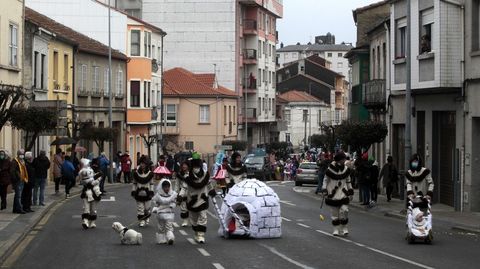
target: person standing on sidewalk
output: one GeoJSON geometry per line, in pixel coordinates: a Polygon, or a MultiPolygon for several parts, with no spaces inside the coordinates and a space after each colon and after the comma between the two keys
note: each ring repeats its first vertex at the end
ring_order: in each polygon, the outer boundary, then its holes
{"type": "Polygon", "coordinates": [[[0,191],[1,205],[0,210],[2,210],[6,209],[7,205],[7,191],[8,187],[11,183],[11,162],[9,157],[6,151],[2,150],[0,150],[0,191]]]}
{"type": "Polygon", "coordinates": [[[36,172],[35,169],[33,165],[33,160],[34,160],[32,152],[29,151],[25,153],[25,164],[27,171],[28,177],[28,181],[24,183],[24,187],[22,191],[22,195],[21,200],[23,211],[27,212],[35,212],[31,209],[32,201],[32,194],[34,183],[34,179],[37,177],[35,176],[36,172]]]}
{"type": "Polygon", "coordinates": [[[56,149],[56,154],[54,155],[53,166],[53,172],[55,187],[55,194],[57,194],[59,193],[59,189],[62,178],[61,167],[62,169],[63,161],[62,150],[59,148],[56,149]]]}
{"type": "Polygon", "coordinates": [[[72,162],[71,163],[71,158],[70,156],[66,156],[64,161],[62,165],[62,170],[61,170],[65,184],[65,197],[67,200],[70,196],[70,190],[73,186],[75,183],[75,169],[72,162]]]}
{"type": "Polygon", "coordinates": [[[130,159],[129,152],[127,151],[122,155],[120,163],[121,163],[121,171],[119,175],[118,176],[118,182],[121,183],[121,176],[123,172],[124,178],[124,183],[128,184],[131,180],[131,172],[132,160],[130,159]]]}
{"type": "Polygon", "coordinates": [[[383,180],[383,186],[386,188],[387,202],[391,201],[392,194],[394,187],[397,183],[398,179],[398,171],[396,167],[393,163],[393,159],[392,155],[387,157],[387,162],[382,168],[379,176],[379,180],[383,180]]]}
{"type": "Polygon", "coordinates": [[[28,173],[25,164],[24,157],[25,159],[25,154],[23,149],[17,150],[17,157],[12,160],[12,164],[11,177],[12,186],[15,192],[14,197],[13,213],[20,214],[24,214],[26,213],[23,209],[21,202],[21,198],[24,185],[24,183],[28,182],[28,173]]]}
{"type": "Polygon", "coordinates": [[[39,205],[44,206],[44,195],[46,182],[47,180],[48,170],[50,167],[50,162],[46,154],[46,150],[41,150],[39,156],[34,159],[33,164],[35,171],[35,179],[33,193],[33,205],[39,205]]]}
{"type": "Polygon", "coordinates": [[[98,159],[99,159],[99,163],[100,169],[103,175],[102,179],[100,183],[100,189],[102,193],[106,193],[105,189],[104,188],[105,182],[108,177],[108,183],[112,183],[111,178],[110,180],[109,169],[110,161],[106,156],[105,152],[102,152],[98,159]]]}
{"type": "Polygon", "coordinates": [[[356,169],[355,169],[360,193],[359,198],[360,196],[361,205],[369,205],[370,201],[370,189],[369,185],[370,179],[371,168],[368,162],[368,153],[366,152],[362,154],[361,158],[357,159],[355,165],[356,169]]]}

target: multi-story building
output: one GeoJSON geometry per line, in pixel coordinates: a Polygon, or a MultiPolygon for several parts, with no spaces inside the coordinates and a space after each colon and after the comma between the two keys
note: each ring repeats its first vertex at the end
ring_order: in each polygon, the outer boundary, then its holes
{"type": "Polygon", "coordinates": [[[344,57],[347,52],[353,48],[350,44],[320,44],[317,43],[313,44],[309,44],[303,45],[299,44],[295,45],[282,46],[277,51],[277,60],[280,68],[285,66],[292,62],[315,55],[319,56],[325,59],[329,62],[327,66],[334,71],[344,76],[346,81],[350,81],[349,74],[350,69],[348,61],[344,57]]]}
{"type": "Polygon", "coordinates": [[[390,52],[392,59],[390,63],[391,90],[389,100],[389,111],[391,119],[390,131],[392,152],[396,158],[403,158],[404,154],[403,147],[405,129],[406,111],[411,111],[411,131],[412,153],[418,153],[422,158],[425,165],[431,169],[435,185],[434,201],[461,208],[464,201],[465,195],[461,195],[462,185],[458,175],[460,175],[460,161],[459,156],[463,146],[465,105],[462,101],[465,96],[463,92],[463,30],[463,15],[464,9],[461,1],[411,0],[411,6],[407,6],[407,0],[391,1],[391,9],[390,22],[391,27],[390,44],[390,52]],[[408,77],[407,60],[411,60],[411,107],[405,108],[405,92],[408,77]],[[410,25],[411,43],[407,44],[407,29],[410,25]],[[407,22],[407,9],[411,10],[411,17],[407,22]],[[407,45],[411,48],[410,55],[407,55],[407,45]]]}
{"type": "Polygon", "coordinates": [[[160,147],[159,142],[153,147],[148,147],[147,141],[149,137],[153,136],[157,137],[161,132],[159,126],[161,119],[161,112],[162,66],[162,58],[163,38],[166,34],[163,30],[159,28],[134,17],[128,16],[127,35],[128,33],[127,55],[130,58],[127,65],[127,130],[126,139],[127,143],[126,147],[131,153],[149,154],[153,161],[156,161],[160,147]]]}
{"type": "Polygon", "coordinates": [[[196,74],[182,68],[175,68],[165,71],[164,75],[165,79],[164,98],[164,102],[166,110],[166,117],[162,125],[165,147],[169,153],[174,153],[180,151],[196,151],[204,155],[216,152],[216,145],[221,145],[222,141],[237,140],[237,101],[238,95],[234,92],[218,84],[214,73],[210,73],[196,74]]]}
{"type": "Polygon", "coordinates": [[[326,123],[330,124],[331,119],[331,108],[330,104],[323,101],[314,96],[302,91],[293,90],[282,93],[278,97],[286,102],[283,113],[287,126],[287,130],[280,132],[280,141],[290,142],[294,148],[302,148],[304,146],[309,144],[309,138],[314,134],[321,133],[321,126],[326,123]]]}
{"type": "MultiPolygon", "coordinates": [[[[23,86],[23,75],[22,71],[23,63],[23,38],[24,27],[23,14],[24,2],[17,0],[7,0],[2,3],[2,7],[0,10],[0,87],[2,88],[7,85],[14,86],[21,90],[23,86]]],[[[16,153],[16,151],[20,146],[20,136],[18,131],[12,128],[8,122],[4,126],[0,126],[0,148],[8,150],[11,153],[16,153]]]]}
{"type": "Polygon", "coordinates": [[[155,1],[143,1],[143,19],[166,30],[170,34],[165,43],[166,67],[170,68],[181,66],[196,73],[215,72],[218,78],[218,83],[241,94],[238,107],[239,127],[239,138],[248,139],[249,144],[254,145],[269,142],[273,137],[271,133],[271,126],[275,125],[275,48],[277,41],[276,20],[283,16],[283,4],[281,0],[222,0],[214,2],[204,1],[157,0],[155,1]]]}

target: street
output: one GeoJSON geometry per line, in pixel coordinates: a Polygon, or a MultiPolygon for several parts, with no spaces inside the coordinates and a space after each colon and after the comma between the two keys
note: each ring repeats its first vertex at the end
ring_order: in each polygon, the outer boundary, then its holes
{"type": "MultiPolygon", "coordinates": [[[[404,240],[405,225],[402,220],[382,216],[357,209],[350,208],[350,234],[347,238],[330,236],[332,228],[327,207],[319,209],[320,197],[315,197],[302,190],[311,190],[313,185],[294,189],[293,182],[268,182],[281,199],[283,221],[282,226],[282,239],[232,239],[226,240],[216,235],[219,225],[210,206],[206,244],[200,245],[193,242],[193,233],[190,227],[183,228],[176,226],[175,231],[176,240],[173,246],[155,244],[156,220],[152,218],[149,226],[142,228],[131,226],[143,234],[143,246],[121,246],[118,234],[112,230],[111,225],[114,221],[119,221],[126,226],[136,220],[135,204],[130,195],[130,185],[126,185],[108,192],[99,206],[97,228],[93,230],[83,230],[80,224],[81,201],[78,195],[61,204],[46,221],[41,221],[23,241],[12,255],[16,255],[12,268],[138,268],[150,266],[173,269],[178,268],[339,268],[344,267],[359,268],[475,268],[480,262],[478,252],[480,245],[477,235],[454,232],[434,222],[434,241],[432,245],[418,244],[410,245],[404,240]],[[325,216],[325,221],[321,221],[319,217],[320,212],[325,216]]],[[[176,222],[180,223],[178,213],[176,222]]]]}

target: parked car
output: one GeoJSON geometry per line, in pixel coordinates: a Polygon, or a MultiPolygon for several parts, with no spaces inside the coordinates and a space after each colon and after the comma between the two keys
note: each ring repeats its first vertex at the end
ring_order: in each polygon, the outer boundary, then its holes
{"type": "Polygon", "coordinates": [[[244,163],[247,168],[247,174],[248,178],[255,178],[264,181],[270,178],[270,170],[266,161],[266,158],[261,156],[250,156],[245,159],[244,163]]]}
{"type": "Polygon", "coordinates": [[[294,178],[295,182],[295,186],[302,186],[302,184],[318,184],[318,180],[319,168],[315,162],[301,162],[299,166],[296,173],[296,177],[294,178]]]}

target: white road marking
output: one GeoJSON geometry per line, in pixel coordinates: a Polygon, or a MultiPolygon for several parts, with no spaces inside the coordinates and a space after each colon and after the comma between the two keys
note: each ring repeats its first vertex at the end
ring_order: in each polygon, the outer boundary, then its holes
{"type": "Polygon", "coordinates": [[[110,196],[110,198],[108,199],[101,199],[101,202],[115,202],[115,197],[114,196],[110,196]]]}
{"type": "Polygon", "coordinates": [[[209,211],[207,211],[207,214],[211,216],[212,218],[217,219],[218,219],[217,216],[209,211]]]}
{"type": "Polygon", "coordinates": [[[291,220],[287,218],[283,217],[282,218],[281,216],[282,220],[288,221],[286,222],[291,222],[291,220]]]}
{"type": "Polygon", "coordinates": [[[197,248],[197,249],[202,255],[207,257],[210,256],[211,256],[205,249],[201,248],[197,248]]]}
{"type": "Polygon", "coordinates": [[[186,231],[182,230],[179,230],[179,233],[185,236],[187,236],[188,235],[186,231]]]}
{"type": "Polygon", "coordinates": [[[378,249],[359,243],[353,241],[342,237],[333,236],[333,235],[327,232],[319,230],[315,230],[318,232],[327,236],[344,241],[350,243],[352,243],[360,247],[362,247],[377,253],[402,261],[421,268],[429,269],[433,269],[434,268],[423,264],[412,261],[408,259],[404,258],[398,256],[378,249]]]}
{"type": "Polygon", "coordinates": [[[280,203],[286,204],[292,206],[297,206],[289,201],[286,201],[280,200],[280,203]]]}
{"type": "Polygon", "coordinates": [[[226,269],[219,263],[213,263],[213,266],[217,269],[226,269]]]}
{"type": "Polygon", "coordinates": [[[293,190],[298,193],[309,193],[313,191],[313,189],[310,189],[298,187],[294,187],[293,190]]]}
{"type": "Polygon", "coordinates": [[[302,227],[309,228],[311,228],[311,227],[302,223],[298,223],[296,224],[302,227]]]}
{"type": "Polygon", "coordinates": [[[175,222],[173,222],[173,226],[176,228],[177,228],[181,227],[175,222]]]}
{"type": "Polygon", "coordinates": [[[303,269],[313,269],[313,268],[303,264],[290,258],[287,256],[279,252],[274,248],[263,244],[259,244],[259,245],[264,247],[270,251],[272,253],[289,262],[303,269]]]}
{"type": "Polygon", "coordinates": [[[187,238],[187,241],[191,243],[193,245],[197,245],[197,244],[194,240],[193,238],[187,238]]]}

